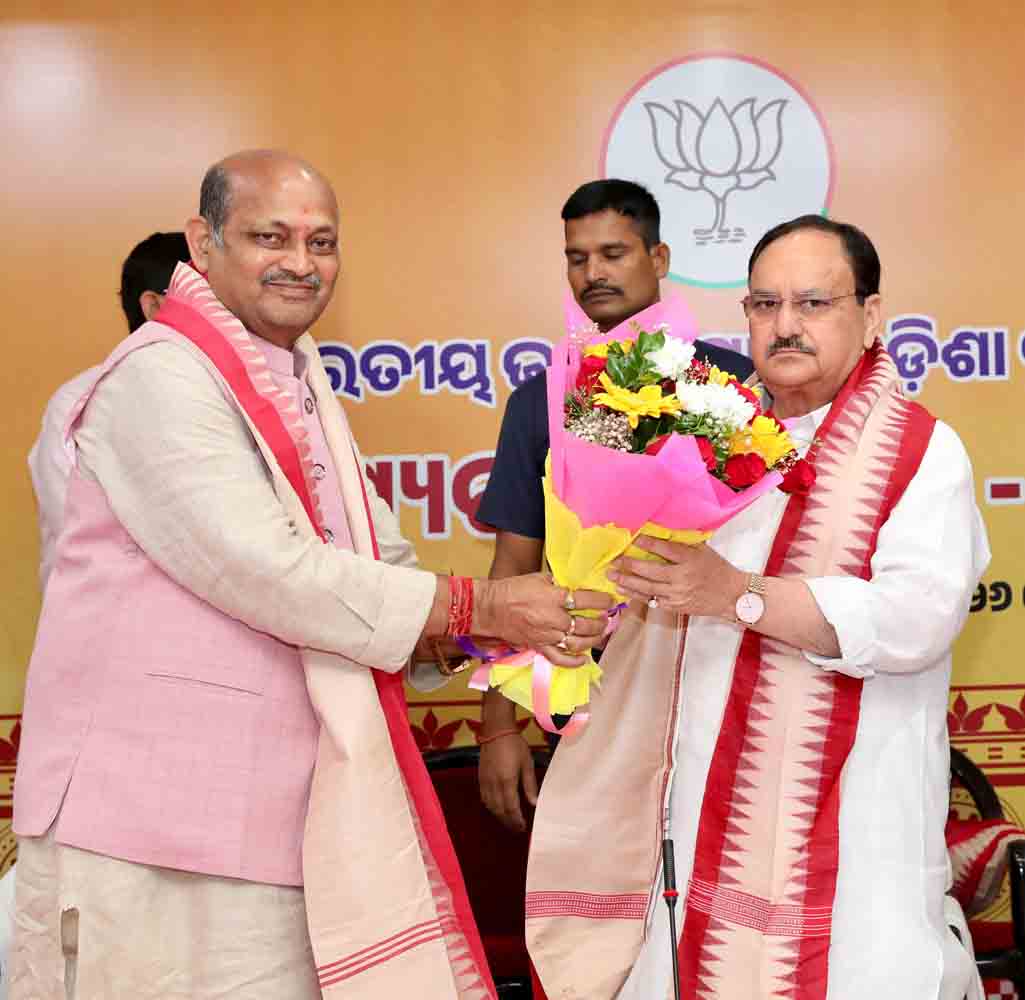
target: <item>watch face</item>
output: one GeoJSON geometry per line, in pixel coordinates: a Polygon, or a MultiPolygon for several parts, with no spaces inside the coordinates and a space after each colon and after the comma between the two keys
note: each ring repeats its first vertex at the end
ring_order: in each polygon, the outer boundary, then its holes
{"type": "Polygon", "coordinates": [[[764,601],[760,595],[750,592],[746,592],[736,602],[735,611],[737,618],[742,622],[749,625],[756,624],[764,612],[764,601]]]}

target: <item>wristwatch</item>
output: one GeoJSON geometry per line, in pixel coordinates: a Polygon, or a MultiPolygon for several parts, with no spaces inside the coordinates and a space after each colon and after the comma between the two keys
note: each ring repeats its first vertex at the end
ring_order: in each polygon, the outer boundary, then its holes
{"type": "Polygon", "coordinates": [[[764,597],[766,590],[766,577],[752,573],[748,578],[746,591],[737,600],[735,606],[735,614],[738,622],[748,626],[754,625],[761,619],[765,609],[764,597]]]}

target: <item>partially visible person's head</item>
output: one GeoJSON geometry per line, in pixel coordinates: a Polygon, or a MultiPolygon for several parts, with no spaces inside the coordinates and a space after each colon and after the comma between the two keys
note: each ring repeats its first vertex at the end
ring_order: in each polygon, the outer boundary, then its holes
{"type": "Polygon", "coordinates": [[[251,150],[232,155],[209,168],[202,182],[199,215],[188,222],[186,231],[194,263],[206,275],[216,296],[252,333],[287,348],[318,319],[331,298],[339,268],[337,203],[332,187],[315,168],[291,154],[272,150],[251,150]]]}
{"type": "Polygon", "coordinates": [[[131,331],[135,331],[142,324],[156,315],[173,273],[179,262],[189,262],[190,256],[187,242],[183,232],[156,232],[136,245],[122,265],[120,292],[121,305],[131,331]]]}
{"type": "Polygon", "coordinates": [[[751,353],[760,378],[774,398],[778,416],[792,416],[811,411],[833,400],[864,352],[879,336],[881,324],[880,261],[869,238],[857,227],[808,214],[775,227],[758,241],[749,260],[749,292],[744,301],[751,337],[751,353]]]}
{"type": "Polygon", "coordinates": [[[608,330],[659,300],[659,280],[667,275],[669,267],[669,248],[660,241],[660,211],[654,197],[642,186],[626,180],[610,179],[589,182],[578,188],[565,203],[562,212],[565,228],[567,275],[574,297],[587,316],[603,330],[608,330]]]}

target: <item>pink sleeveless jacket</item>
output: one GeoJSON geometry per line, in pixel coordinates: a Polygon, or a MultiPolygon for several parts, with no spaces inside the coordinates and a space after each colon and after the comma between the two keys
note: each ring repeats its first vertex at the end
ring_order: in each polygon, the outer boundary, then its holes
{"type": "MultiPolygon", "coordinates": [[[[112,513],[102,489],[75,475],[29,674],[15,808],[16,833],[39,836],[56,820],[57,842],[139,862],[280,884],[301,884],[322,995],[363,1000],[415,995],[440,1000],[486,1000],[496,995],[438,800],[411,734],[399,672],[437,591],[435,575],[413,569],[413,552],[364,479],[359,455],[311,336],[297,340],[293,358],[305,367],[301,387],[288,361],[270,356],[218,300],[203,275],[184,263],[175,270],[158,321],[133,335],[107,362],[107,370],[144,343],[174,339],[207,370],[196,369],[198,410],[213,405],[207,372],[245,426],[298,544],[264,556],[282,555],[273,572],[287,574],[313,539],[357,554],[311,570],[279,592],[246,576],[250,621],[276,621],[293,636],[308,636],[311,644],[298,649],[246,626],[180,587],[136,546],[125,523],[178,579],[194,577],[158,554],[162,545],[173,548],[173,526],[149,538],[149,511],[126,503],[107,481],[124,525],[112,513]],[[293,619],[306,613],[306,593],[312,617],[302,629],[293,619]],[[284,618],[274,617],[281,599],[289,608],[284,618]]],[[[232,549],[212,541],[201,551],[177,552],[196,562],[196,594],[232,590],[232,549]]],[[[134,412],[117,410],[116,419],[137,419],[134,412]]],[[[175,379],[189,379],[186,366],[175,370],[175,379]]]]}
{"type": "MultiPolygon", "coordinates": [[[[319,732],[298,649],[225,615],[173,581],[139,549],[111,511],[102,488],[75,470],[72,474],[55,569],[49,581],[28,676],[15,798],[14,832],[25,837],[43,834],[57,816],[57,842],[132,861],[276,884],[302,885],[301,848],[319,732]]],[[[153,339],[141,330],[109,358],[104,374],[132,350],[153,339]]]]}

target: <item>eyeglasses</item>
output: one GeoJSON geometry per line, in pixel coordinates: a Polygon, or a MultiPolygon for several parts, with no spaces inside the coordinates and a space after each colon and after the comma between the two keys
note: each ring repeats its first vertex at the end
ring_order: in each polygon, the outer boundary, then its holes
{"type": "Polygon", "coordinates": [[[755,324],[764,324],[775,321],[785,300],[802,320],[812,322],[825,318],[837,302],[853,297],[863,299],[861,293],[855,292],[830,297],[808,296],[786,300],[772,296],[747,296],[741,301],[748,320],[755,324]]]}

